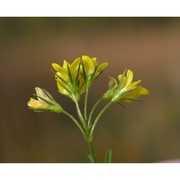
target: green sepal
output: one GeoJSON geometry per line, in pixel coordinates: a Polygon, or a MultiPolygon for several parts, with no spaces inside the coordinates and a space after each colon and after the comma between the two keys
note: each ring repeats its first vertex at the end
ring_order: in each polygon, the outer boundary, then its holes
{"type": "MultiPolygon", "coordinates": [[[[62,83],[58,82],[57,83],[65,89],[69,94],[70,95],[72,95],[72,93],[68,88],[70,87],[65,87],[62,83]]],[[[59,92],[61,93],[60,90],[59,92]]]]}
{"type": "Polygon", "coordinates": [[[118,88],[120,88],[122,84],[124,77],[125,77],[126,69],[125,69],[122,75],[122,79],[120,80],[119,76],[120,76],[119,74],[118,78],[120,82],[118,86],[118,88]]]}
{"type": "Polygon", "coordinates": [[[117,91],[116,95],[115,93],[111,101],[117,102],[123,98],[123,96],[129,92],[130,92],[140,87],[137,87],[139,86],[133,88],[123,91],[125,92],[117,91]]]}
{"type": "Polygon", "coordinates": [[[58,84],[59,83],[69,94],[73,93],[67,88],[70,88],[68,83],[56,73],[55,76],[56,76],[68,87],[66,87],[60,82],[56,80],[58,84]]]}
{"type": "Polygon", "coordinates": [[[127,107],[123,104],[119,102],[116,102],[116,103],[124,108],[125,108],[127,107]]]}
{"type": "Polygon", "coordinates": [[[110,80],[108,84],[109,89],[111,89],[117,86],[117,82],[116,79],[110,76],[109,77],[110,80]]]}
{"type": "Polygon", "coordinates": [[[50,101],[49,101],[35,94],[32,94],[37,97],[43,101],[50,105],[53,105],[55,103],[50,101]]]}
{"type": "Polygon", "coordinates": [[[115,79],[111,77],[110,78],[109,76],[110,80],[108,84],[109,87],[107,91],[104,93],[103,98],[107,100],[112,100],[112,97],[113,99],[115,92],[116,94],[117,87],[118,89],[117,83],[115,79]]]}
{"type": "Polygon", "coordinates": [[[55,79],[56,77],[56,76],[64,83],[68,86],[69,86],[69,83],[61,77],[56,73],[55,74],[55,79]]]}
{"type": "Polygon", "coordinates": [[[122,98],[122,100],[127,100],[134,101],[143,102],[145,101],[141,99],[129,98],[122,98]]]}
{"type": "Polygon", "coordinates": [[[50,99],[53,101],[55,101],[55,100],[49,92],[42,88],[41,88],[44,92],[49,98],[50,99]]]}
{"type": "Polygon", "coordinates": [[[70,78],[71,83],[73,83],[73,79],[72,76],[71,71],[68,64],[67,63],[68,74],[70,78]]]}
{"type": "Polygon", "coordinates": [[[97,68],[96,66],[95,71],[93,75],[93,80],[96,80],[104,71],[104,70],[100,72],[97,74],[96,73],[97,71],[98,73],[97,68]]]}
{"type": "Polygon", "coordinates": [[[84,81],[86,82],[87,85],[87,76],[85,70],[84,64],[82,62],[82,76],[84,77],[84,81]]]}
{"type": "Polygon", "coordinates": [[[78,70],[76,77],[76,82],[78,82],[78,79],[80,72],[81,63],[79,63],[78,70]]]}
{"type": "Polygon", "coordinates": [[[80,86],[80,80],[78,80],[78,83],[77,83],[79,87],[79,90],[81,90],[85,84],[84,81],[80,86]]]}

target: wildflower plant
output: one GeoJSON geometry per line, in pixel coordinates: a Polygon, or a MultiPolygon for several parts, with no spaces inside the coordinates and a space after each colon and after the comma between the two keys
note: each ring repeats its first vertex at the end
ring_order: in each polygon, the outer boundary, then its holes
{"type": "MultiPolygon", "coordinates": [[[[84,138],[88,145],[90,154],[88,156],[91,162],[97,162],[93,144],[93,137],[95,128],[100,119],[103,114],[109,107],[115,103],[119,103],[122,101],[128,102],[137,101],[143,101],[138,98],[142,95],[150,94],[148,90],[140,85],[141,80],[135,81],[133,83],[133,71],[128,70],[118,76],[118,82],[114,77],[109,77],[110,79],[107,90],[97,102],[95,103],[90,112],[88,112],[88,98],[89,90],[91,86],[96,79],[106,68],[109,64],[107,62],[101,63],[98,62],[96,57],[91,57],[84,55],[81,57],[76,58],[70,65],[65,59],[62,67],[56,63],[52,63],[53,71],[57,85],[58,91],[63,95],[71,99],[74,103],[76,107],[77,113],[79,119],[77,119],[58,104],[50,94],[50,93],[43,89],[38,87],[35,88],[37,100],[33,98],[30,99],[27,104],[29,108],[34,110],[36,112],[49,112],[64,113],[74,122],[81,132],[84,138]],[[102,101],[106,101],[107,103],[100,111],[94,119],[92,118],[96,108],[102,101]],[[85,92],[84,101],[84,109],[80,109],[79,103],[81,96],[85,92]]],[[[107,149],[104,162],[110,163],[112,159],[112,153],[111,149],[107,149]]]]}

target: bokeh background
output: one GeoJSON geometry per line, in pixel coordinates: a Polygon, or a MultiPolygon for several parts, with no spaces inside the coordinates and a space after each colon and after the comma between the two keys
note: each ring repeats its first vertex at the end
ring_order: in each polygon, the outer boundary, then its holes
{"type": "Polygon", "coordinates": [[[114,18],[102,17],[96,18],[88,17],[30,18],[8,18],[0,17],[0,92],[1,96],[0,111],[0,162],[58,162],[62,163],[77,162],[89,162],[87,157],[88,151],[87,145],[79,131],[70,119],[64,115],[52,113],[35,113],[27,108],[27,102],[34,92],[34,87],[38,86],[47,89],[66,110],[75,113],[75,109],[73,104],[70,100],[58,93],[56,85],[51,69],[51,62],[62,64],[64,59],[70,62],[82,55],[96,56],[100,62],[108,61],[109,65],[105,72],[95,82],[90,91],[90,108],[106,89],[108,81],[108,76],[116,76],[124,71],[127,67],[134,71],[136,80],[141,79],[144,86],[150,90],[150,96],[143,97],[144,103],[135,102],[126,104],[126,109],[117,104],[113,106],[104,114],[96,128],[94,138],[95,150],[99,161],[103,162],[105,150],[109,146],[113,151],[113,162],[160,162],[166,160],[180,158],[180,76],[179,68],[180,66],[180,18],[128,18],[122,17],[114,18]]]}

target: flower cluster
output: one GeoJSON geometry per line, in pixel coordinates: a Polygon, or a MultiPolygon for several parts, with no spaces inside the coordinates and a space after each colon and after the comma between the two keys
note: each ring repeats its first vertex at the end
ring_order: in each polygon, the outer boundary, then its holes
{"type": "Polygon", "coordinates": [[[56,72],[55,77],[57,82],[57,86],[59,90],[60,93],[70,98],[75,102],[80,100],[80,95],[86,91],[86,89],[90,87],[93,82],[104,70],[107,67],[108,63],[101,63],[100,65],[95,57],[91,58],[89,56],[83,55],[82,58],[78,57],[70,65],[65,59],[63,65],[64,66],[61,66],[55,63],[52,63],[52,66],[56,72]]]}
{"type": "MultiPolygon", "coordinates": [[[[103,72],[108,65],[108,62],[100,63],[98,62],[96,57],[89,58],[91,57],[84,55],[82,57],[78,57],[70,64],[65,59],[62,67],[56,63],[52,63],[52,66],[55,71],[55,77],[58,89],[60,93],[70,98],[75,102],[77,102],[80,100],[80,96],[89,88],[90,88],[95,79],[103,72]]],[[[118,102],[124,100],[125,102],[138,101],[140,96],[149,94],[148,90],[140,85],[141,80],[135,81],[133,83],[133,73],[130,69],[126,71],[118,76],[119,83],[112,76],[109,81],[108,90],[103,94],[103,99],[108,100],[112,102],[118,102]]],[[[45,89],[35,88],[37,95],[36,95],[38,100],[31,98],[29,102],[28,101],[28,106],[36,111],[44,111],[61,112],[62,108],[45,89]]]]}
{"type": "Polygon", "coordinates": [[[135,81],[133,83],[133,72],[130,70],[128,70],[127,73],[125,72],[124,73],[119,75],[118,77],[119,83],[117,83],[117,82],[114,78],[110,77],[109,88],[108,90],[103,96],[104,99],[109,100],[113,102],[119,102],[120,100],[124,100],[127,102],[136,101],[140,100],[138,99],[141,95],[145,95],[149,94],[149,91],[145,88],[139,85],[141,82],[141,80],[135,81]],[[124,74],[126,73],[126,75],[124,74]]]}

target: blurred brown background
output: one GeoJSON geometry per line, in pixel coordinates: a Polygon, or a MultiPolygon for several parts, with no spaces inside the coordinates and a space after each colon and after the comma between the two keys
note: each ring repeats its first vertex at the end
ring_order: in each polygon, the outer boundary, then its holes
{"type": "Polygon", "coordinates": [[[105,72],[97,80],[92,87],[90,93],[90,107],[94,103],[107,88],[108,76],[116,76],[123,72],[125,68],[129,68],[134,71],[136,80],[142,79],[142,84],[150,90],[150,95],[142,98],[146,101],[142,103],[136,102],[126,104],[127,108],[123,108],[119,105],[115,105],[110,108],[101,119],[96,129],[94,137],[95,151],[100,162],[104,161],[103,160],[106,147],[111,147],[113,151],[113,162],[158,162],[164,160],[180,158],[180,77],[179,69],[180,65],[180,18],[95,18],[64,18],[6,18],[0,17],[0,92],[1,96],[0,111],[0,162],[89,162],[87,157],[88,149],[86,144],[82,136],[77,128],[69,118],[61,114],[49,113],[35,113],[27,108],[27,102],[34,92],[34,87],[37,86],[44,88],[50,92],[64,108],[75,114],[75,109],[73,103],[68,99],[58,93],[56,85],[51,69],[51,63],[56,62],[62,65],[64,58],[70,62],[79,56],[83,55],[96,56],[100,62],[108,61],[109,65],[105,72]]]}

